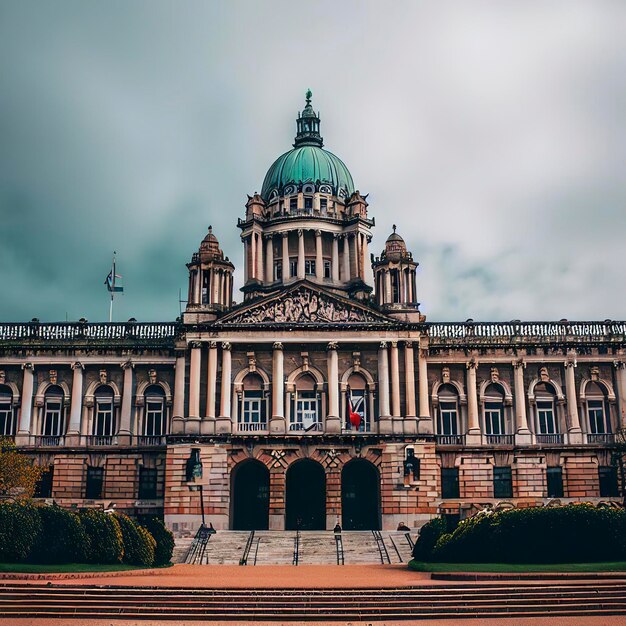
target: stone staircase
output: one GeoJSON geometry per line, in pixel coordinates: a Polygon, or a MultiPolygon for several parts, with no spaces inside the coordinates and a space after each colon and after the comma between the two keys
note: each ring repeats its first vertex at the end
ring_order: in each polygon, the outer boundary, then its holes
{"type": "Polygon", "coordinates": [[[77,618],[85,620],[106,619],[108,623],[118,620],[145,620],[146,625],[152,620],[259,621],[302,622],[391,621],[424,619],[499,618],[563,616],[596,617],[626,614],[626,579],[596,580],[587,581],[534,581],[523,584],[511,583],[436,584],[399,588],[371,589],[234,589],[169,588],[59,584],[22,584],[8,582],[0,585],[0,615],[7,620],[59,618],[66,624],[77,618]]]}
{"type": "MultiPolygon", "coordinates": [[[[378,541],[373,531],[345,531],[340,534],[343,551],[343,563],[338,558],[337,544],[334,532],[327,531],[301,531],[298,536],[297,557],[297,564],[322,564],[326,565],[349,564],[383,564],[407,562],[411,559],[411,546],[405,532],[380,531],[378,541]]],[[[210,537],[205,549],[197,551],[191,561],[185,560],[193,543],[193,538],[177,538],[173,558],[174,563],[192,562],[196,564],[239,564],[247,549],[247,565],[293,565],[296,548],[296,531],[254,531],[253,535],[248,531],[219,531],[210,537]]]]}

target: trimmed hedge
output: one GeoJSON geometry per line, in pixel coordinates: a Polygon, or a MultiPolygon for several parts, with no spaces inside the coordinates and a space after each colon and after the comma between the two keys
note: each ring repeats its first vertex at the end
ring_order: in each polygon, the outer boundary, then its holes
{"type": "Polygon", "coordinates": [[[439,539],[447,530],[447,524],[445,518],[434,518],[422,526],[420,529],[418,538],[413,548],[413,558],[420,561],[427,561],[431,560],[433,548],[439,539]]]}
{"type": "Polygon", "coordinates": [[[42,523],[42,527],[35,546],[31,554],[30,559],[39,563],[84,562],[89,546],[89,540],[85,528],[81,523],[80,517],[75,513],[57,506],[40,506],[38,510],[42,523]]]}
{"type": "Polygon", "coordinates": [[[145,523],[145,526],[156,541],[155,556],[154,565],[161,566],[170,564],[175,544],[173,533],[167,528],[162,520],[158,518],[152,518],[145,523]]]}
{"type": "Polygon", "coordinates": [[[536,507],[521,509],[513,509],[492,513],[481,513],[462,521],[451,534],[440,534],[429,553],[426,541],[418,559],[425,561],[467,563],[493,562],[506,563],[560,563],[617,561],[626,559],[626,511],[581,504],[573,504],[560,507],[548,508],[536,507]]]}
{"type": "Polygon", "coordinates": [[[7,562],[19,562],[28,559],[36,544],[42,528],[41,518],[39,512],[39,508],[28,502],[17,502],[15,503],[1,503],[0,508],[0,561],[7,562]]]}
{"type": "Polygon", "coordinates": [[[141,566],[150,566],[154,564],[156,542],[152,536],[146,528],[137,525],[126,514],[116,514],[115,516],[120,526],[123,540],[124,548],[123,562],[129,564],[141,566]]]}
{"type": "Polygon", "coordinates": [[[116,516],[107,514],[97,509],[87,509],[80,512],[80,519],[85,529],[88,539],[88,546],[86,552],[86,561],[91,563],[112,564],[121,562],[124,555],[124,546],[121,529],[116,516]]]}

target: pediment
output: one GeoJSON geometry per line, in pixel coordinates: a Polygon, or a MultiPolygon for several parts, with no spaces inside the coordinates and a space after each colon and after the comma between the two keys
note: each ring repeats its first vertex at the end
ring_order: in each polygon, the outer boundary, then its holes
{"type": "Polygon", "coordinates": [[[253,326],[273,324],[278,325],[290,324],[323,325],[352,324],[388,324],[393,321],[366,306],[307,285],[301,284],[227,314],[216,323],[220,325],[249,325],[253,326]]]}

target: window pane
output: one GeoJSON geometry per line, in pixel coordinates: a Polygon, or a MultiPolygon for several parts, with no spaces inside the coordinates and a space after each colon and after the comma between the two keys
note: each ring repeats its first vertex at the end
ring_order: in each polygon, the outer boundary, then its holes
{"type": "Polygon", "coordinates": [[[562,467],[547,467],[547,495],[551,498],[560,498],[564,496],[563,488],[562,467]]]}
{"type": "Polygon", "coordinates": [[[617,468],[612,466],[599,466],[599,488],[601,497],[619,497],[617,468]]]}
{"type": "Polygon", "coordinates": [[[493,478],[494,482],[494,497],[501,498],[509,498],[513,497],[512,478],[512,472],[511,467],[494,467],[494,474],[493,478]]]}
{"type": "Polygon", "coordinates": [[[139,472],[139,484],[138,495],[139,499],[155,499],[157,496],[157,472],[156,468],[147,468],[140,465],[139,472]]]}
{"type": "Polygon", "coordinates": [[[87,469],[86,494],[85,495],[86,499],[101,499],[102,497],[104,473],[104,469],[99,467],[94,467],[88,466],[87,469]]]}
{"type": "Polygon", "coordinates": [[[441,468],[442,492],[442,498],[459,498],[459,483],[458,468],[441,468]]]}

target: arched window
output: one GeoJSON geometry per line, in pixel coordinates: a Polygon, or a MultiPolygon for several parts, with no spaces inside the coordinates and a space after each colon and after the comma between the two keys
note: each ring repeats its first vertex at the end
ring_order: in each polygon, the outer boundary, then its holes
{"type": "Polygon", "coordinates": [[[316,381],[310,374],[304,374],[296,380],[291,416],[290,430],[306,432],[317,431],[322,429],[320,409],[320,401],[319,394],[315,391],[316,381]]]}
{"type": "Polygon", "coordinates": [[[550,383],[542,382],[535,386],[534,391],[536,403],[537,421],[537,435],[551,435],[558,434],[559,431],[556,413],[556,391],[550,383]]]}
{"type": "Polygon", "coordinates": [[[506,431],[504,405],[504,393],[502,387],[498,384],[491,383],[486,387],[484,397],[484,413],[485,433],[488,437],[505,435],[506,431]]]}
{"type": "Polygon", "coordinates": [[[443,384],[438,391],[438,398],[439,402],[437,418],[437,431],[440,443],[459,443],[459,398],[458,393],[455,387],[449,384],[443,384]]]}
{"type": "Polygon", "coordinates": [[[117,433],[116,412],[114,405],[114,394],[112,388],[107,385],[101,385],[96,390],[94,396],[94,410],[93,433],[95,445],[111,445],[113,442],[113,437],[117,433]]]}
{"type": "Polygon", "coordinates": [[[145,413],[143,427],[143,435],[146,439],[145,443],[160,443],[160,438],[167,433],[167,414],[165,397],[165,393],[163,389],[160,385],[150,385],[146,390],[144,394],[145,402],[145,413]]]}
{"type": "Polygon", "coordinates": [[[257,373],[250,373],[242,380],[243,390],[241,401],[241,409],[239,415],[238,431],[252,431],[267,430],[267,403],[264,395],[262,378],[257,373]]]}
{"type": "Polygon", "coordinates": [[[41,433],[44,445],[60,445],[62,436],[65,434],[65,418],[64,395],[62,388],[56,385],[52,385],[47,388],[44,395],[43,412],[43,419],[41,433]]]}
{"type": "Polygon", "coordinates": [[[591,443],[604,443],[609,438],[605,435],[610,435],[612,431],[606,389],[603,385],[595,382],[588,382],[585,389],[587,415],[589,427],[588,434],[588,441],[591,443]]]}
{"type": "Polygon", "coordinates": [[[358,373],[354,373],[348,378],[346,398],[347,399],[346,416],[346,429],[359,432],[368,432],[370,429],[369,402],[369,396],[366,381],[364,377],[358,373]],[[358,414],[360,418],[358,421],[356,418],[350,419],[350,412],[358,414]]]}
{"type": "Polygon", "coordinates": [[[15,435],[15,412],[13,406],[13,396],[11,388],[5,385],[0,385],[0,436],[4,436],[11,437],[15,435]]]}

